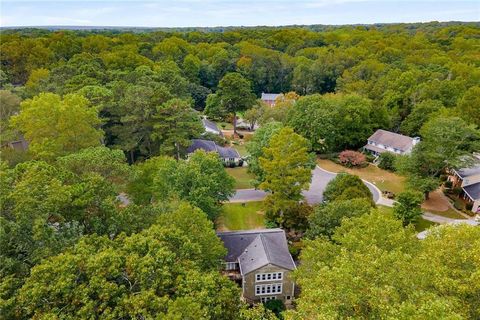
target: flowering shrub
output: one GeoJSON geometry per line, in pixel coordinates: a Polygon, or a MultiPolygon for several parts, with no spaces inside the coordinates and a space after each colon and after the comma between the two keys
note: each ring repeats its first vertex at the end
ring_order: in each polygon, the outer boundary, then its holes
{"type": "Polygon", "coordinates": [[[362,167],[366,165],[367,164],[366,157],[364,154],[351,150],[345,150],[340,153],[338,159],[340,164],[341,164],[347,167],[362,167]]]}

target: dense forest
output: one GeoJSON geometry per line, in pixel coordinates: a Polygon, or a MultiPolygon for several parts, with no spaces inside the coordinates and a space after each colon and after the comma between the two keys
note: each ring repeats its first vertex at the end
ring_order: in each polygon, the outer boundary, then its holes
{"type": "Polygon", "coordinates": [[[412,228],[391,216],[377,213],[361,180],[345,177],[344,186],[359,185],[353,193],[334,196],[345,202],[314,208],[299,203],[302,189],[309,184],[315,155],[359,149],[377,128],[422,137],[422,147],[398,163],[398,171],[408,176],[411,187],[426,194],[436,189],[446,168],[458,167],[473,151],[480,151],[480,24],[429,23],[330,27],[325,26],[234,28],[203,30],[51,30],[37,29],[3,30],[0,36],[0,142],[2,146],[0,168],[0,319],[276,319],[276,315],[261,305],[250,308],[240,300],[240,289],[218,272],[225,251],[213,228],[222,205],[234,192],[234,183],[215,154],[196,151],[187,161],[184,156],[191,139],[203,134],[200,115],[236,124],[236,114],[259,127],[247,148],[251,156],[249,169],[256,177],[255,185],[274,192],[266,199],[267,217],[282,228],[308,230],[297,281],[304,288],[296,309],[279,316],[294,319],[330,319],[349,318],[372,319],[474,319],[480,317],[480,273],[478,228],[441,229],[436,236],[419,243],[412,228]],[[285,93],[285,99],[270,109],[257,100],[264,93],[285,93]],[[272,182],[285,162],[294,167],[288,184],[272,182]],[[13,141],[27,140],[28,152],[8,147],[13,141]],[[337,215],[335,225],[326,231],[323,218],[337,215]],[[373,274],[380,271],[385,276],[370,283],[373,274]],[[341,225],[339,215],[352,218],[341,225]],[[129,204],[118,197],[127,193],[129,204]]]}

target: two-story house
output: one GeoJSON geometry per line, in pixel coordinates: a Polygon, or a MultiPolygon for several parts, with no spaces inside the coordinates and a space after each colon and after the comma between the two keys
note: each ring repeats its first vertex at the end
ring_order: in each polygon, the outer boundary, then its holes
{"type": "Polygon", "coordinates": [[[415,145],[420,142],[420,138],[417,137],[413,138],[407,136],[392,132],[380,129],[368,138],[367,143],[363,148],[368,151],[377,156],[384,152],[389,152],[401,155],[408,154],[410,153],[415,145]]]}
{"type": "Polygon", "coordinates": [[[462,192],[460,195],[466,202],[472,205],[471,211],[475,213],[480,213],[480,155],[477,155],[478,163],[468,168],[464,168],[457,170],[451,170],[452,174],[449,179],[452,183],[454,187],[458,187],[462,188],[462,192]]]}
{"type": "Polygon", "coordinates": [[[223,232],[216,233],[223,242],[228,252],[225,258],[225,273],[233,280],[237,281],[242,286],[242,295],[245,301],[249,303],[257,303],[275,299],[283,301],[287,305],[291,304],[294,297],[295,285],[291,277],[291,273],[296,267],[292,257],[289,252],[285,232],[281,229],[265,229],[261,230],[255,230],[223,232]]]}

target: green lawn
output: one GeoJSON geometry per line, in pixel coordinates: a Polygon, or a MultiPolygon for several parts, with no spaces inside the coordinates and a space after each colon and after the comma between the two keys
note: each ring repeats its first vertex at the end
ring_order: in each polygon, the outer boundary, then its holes
{"type": "Polygon", "coordinates": [[[223,206],[222,212],[216,223],[217,230],[221,231],[236,230],[241,230],[258,229],[266,227],[265,226],[263,210],[263,202],[246,202],[244,207],[241,203],[225,203],[223,206]]]}
{"type": "Polygon", "coordinates": [[[447,209],[449,210],[443,211],[429,210],[427,211],[440,216],[441,216],[454,219],[466,219],[465,217],[452,208],[447,209]]]}
{"type": "Polygon", "coordinates": [[[242,157],[244,157],[248,155],[248,152],[247,152],[245,144],[240,144],[236,145],[233,145],[233,148],[237,150],[242,157]]]}
{"type": "Polygon", "coordinates": [[[393,192],[397,194],[405,190],[405,177],[399,175],[379,168],[373,165],[369,165],[364,168],[347,168],[341,165],[337,164],[330,160],[322,159],[318,159],[317,162],[321,168],[333,172],[345,172],[357,175],[363,179],[372,183],[378,187],[382,191],[389,191],[393,192]]]}
{"type": "Polygon", "coordinates": [[[226,168],[227,173],[234,178],[236,182],[235,185],[235,189],[246,189],[253,188],[253,187],[250,182],[253,178],[253,176],[247,172],[247,167],[238,167],[236,168],[226,168]]]}
{"type": "MultiPolygon", "coordinates": [[[[415,228],[417,232],[420,232],[425,230],[432,226],[436,225],[436,223],[420,218],[415,225],[415,228]]],[[[380,205],[376,207],[379,211],[386,214],[387,213],[393,213],[393,209],[394,208],[390,207],[380,205]]]]}

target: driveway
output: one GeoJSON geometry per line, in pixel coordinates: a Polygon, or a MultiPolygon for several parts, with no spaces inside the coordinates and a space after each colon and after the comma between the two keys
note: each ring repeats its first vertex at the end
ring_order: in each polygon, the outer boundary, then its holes
{"type": "MultiPolygon", "coordinates": [[[[312,179],[309,190],[302,191],[305,198],[309,204],[315,204],[323,202],[323,193],[327,185],[337,174],[333,173],[316,166],[312,173],[312,179]]],[[[236,191],[235,195],[228,200],[231,202],[238,202],[261,201],[266,197],[267,193],[261,190],[249,189],[241,189],[236,191]]],[[[375,203],[379,203],[382,199],[380,191],[371,183],[363,181],[372,193],[375,203]]]]}

